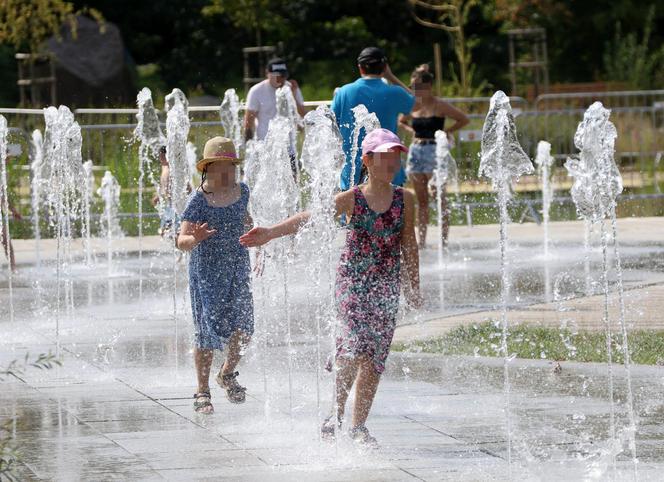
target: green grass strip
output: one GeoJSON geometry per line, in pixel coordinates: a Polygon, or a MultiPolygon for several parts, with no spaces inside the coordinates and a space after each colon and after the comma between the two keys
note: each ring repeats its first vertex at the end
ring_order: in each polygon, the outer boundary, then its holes
{"type": "MultiPolygon", "coordinates": [[[[510,326],[508,340],[508,350],[510,354],[515,354],[518,358],[584,362],[607,362],[606,332],[584,331],[573,332],[568,329],[561,329],[524,324],[510,326]]],[[[480,324],[460,325],[443,336],[427,340],[404,343],[395,343],[391,349],[398,351],[433,353],[448,355],[501,356],[500,349],[502,331],[498,323],[485,322],[480,324]]],[[[635,330],[628,333],[628,342],[633,363],[651,365],[664,364],[664,330],[635,330]]],[[[615,363],[623,363],[622,340],[620,333],[612,333],[612,358],[615,363]]]]}

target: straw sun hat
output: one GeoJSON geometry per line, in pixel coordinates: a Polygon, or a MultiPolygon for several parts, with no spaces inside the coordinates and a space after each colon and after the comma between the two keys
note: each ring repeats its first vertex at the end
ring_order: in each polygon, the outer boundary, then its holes
{"type": "Polygon", "coordinates": [[[196,165],[198,171],[202,173],[206,165],[215,162],[223,161],[238,164],[243,161],[237,155],[233,142],[229,139],[221,136],[217,136],[208,140],[205,145],[203,153],[203,159],[199,160],[196,165]]]}

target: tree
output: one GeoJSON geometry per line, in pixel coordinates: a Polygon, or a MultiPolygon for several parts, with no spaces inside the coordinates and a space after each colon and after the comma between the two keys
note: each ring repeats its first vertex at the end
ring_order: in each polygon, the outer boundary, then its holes
{"type": "Polygon", "coordinates": [[[263,41],[263,33],[277,24],[283,23],[283,18],[276,14],[275,7],[277,6],[273,0],[212,0],[210,5],[203,8],[202,11],[203,15],[228,15],[235,27],[242,29],[248,29],[254,32],[255,37],[256,46],[261,46],[263,41]]]}
{"type": "Polygon", "coordinates": [[[100,24],[100,28],[103,29],[103,18],[100,12],[94,9],[86,8],[75,10],[73,3],[62,0],[4,0],[0,5],[0,43],[10,44],[18,51],[25,49],[34,54],[39,53],[45,40],[52,36],[61,37],[60,33],[62,25],[69,25],[74,39],[76,35],[76,16],[80,14],[86,14],[97,20],[100,24]]]}
{"type": "Polygon", "coordinates": [[[470,95],[472,86],[471,81],[472,77],[471,64],[472,60],[471,49],[476,44],[475,40],[467,39],[464,31],[472,7],[478,4],[477,0],[452,0],[447,3],[442,3],[436,0],[408,0],[413,7],[413,14],[416,21],[423,26],[442,30],[450,34],[453,41],[454,49],[459,65],[459,79],[461,95],[466,96],[470,95]],[[434,19],[430,20],[422,18],[418,12],[418,8],[423,9],[434,15],[434,19]]]}

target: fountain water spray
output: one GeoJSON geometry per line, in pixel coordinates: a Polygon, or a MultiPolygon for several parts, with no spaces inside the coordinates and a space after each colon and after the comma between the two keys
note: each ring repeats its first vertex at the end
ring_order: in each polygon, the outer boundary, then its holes
{"type": "Polygon", "coordinates": [[[41,132],[37,129],[32,132],[31,153],[31,160],[30,167],[32,176],[31,179],[31,214],[35,244],[37,263],[37,267],[41,267],[41,262],[40,243],[41,239],[40,216],[40,206],[44,196],[42,191],[43,183],[43,137],[41,132]]]}
{"type": "Polygon", "coordinates": [[[511,478],[511,452],[512,439],[511,426],[509,364],[511,357],[508,351],[507,339],[509,334],[509,326],[507,316],[507,302],[510,291],[510,279],[507,260],[507,226],[509,219],[507,204],[510,193],[510,183],[524,174],[533,172],[533,166],[518,141],[514,119],[508,97],[502,91],[498,91],[491,97],[490,106],[483,128],[481,144],[481,160],[478,174],[492,179],[493,188],[497,191],[500,219],[501,280],[502,284],[501,302],[501,321],[502,329],[501,350],[504,357],[504,386],[506,419],[508,443],[508,465],[511,478]]]}
{"type": "Polygon", "coordinates": [[[11,238],[9,230],[9,203],[8,199],[9,195],[7,177],[7,161],[8,127],[6,118],[0,114],[0,161],[1,165],[0,170],[0,199],[2,203],[0,207],[0,221],[2,224],[0,227],[0,239],[6,237],[3,241],[6,246],[6,251],[8,262],[8,283],[9,297],[10,321],[14,322],[13,291],[13,278],[12,268],[10,260],[11,252],[11,238]]]}
{"type": "Polygon", "coordinates": [[[289,146],[292,164],[297,174],[299,171],[299,167],[295,159],[297,155],[296,149],[297,145],[297,135],[298,129],[303,128],[302,119],[297,109],[297,105],[290,86],[286,85],[276,90],[276,102],[277,116],[287,118],[290,124],[290,142],[289,146]]]}
{"type": "Polygon", "coordinates": [[[50,187],[47,193],[46,200],[50,215],[50,222],[55,232],[57,243],[56,266],[57,292],[56,321],[56,351],[59,355],[59,331],[61,300],[61,279],[65,275],[65,299],[67,310],[73,307],[73,296],[69,268],[72,262],[71,243],[73,234],[72,223],[79,218],[82,191],[81,180],[83,173],[81,150],[82,142],[81,130],[72,113],[65,105],[58,108],[50,107],[44,109],[45,124],[44,145],[44,177],[50,187]]]}
{"type": "MultiPolygon", "coordinates": [[[[188,196],[187,189],[191,178],[188,165],[187,154],[187,141],[190,125],[188,114],[188,102],[183,92],[176,88],[165,99],[165,107],[167,114],[166,124],[167,136],[166,144],[167,148],[166,156],[169,166],[169,192],[170,206],[174,212],[173,229],[174,236],[177,231],[177,223],[186,206],[188,196]]],[[[177,263],[178,258],[176,245],[173,241],[173,290],[172,294],[173,304],[174,333],[175,347],[175,367],[178,368],[178,343],[179,331],[177,313],[177,278],[178,274],[177,263]]]]}
{"type": "Polygon", "coordinates": [[[244,146],[242,137],[240,117],[239,113],[241,109],[241,103],[235,89],[230,88],[225,91],[223,100],[220,106],[220,119],[226,137],[232,140],[239,157],[242,157],[244,153],[244,146]]]}
{"type": "MultiPolygon", "coordinates": [[[[295,213],[299,200],[299,190],[291,171],[291,138],[292,124],[289,119],[283,116],[277,116],[270,122],[267,135],[262,143],[252,143],[251,149],[255,149],[253,154],[258,156],[258,166],[249,166],[255,179],[252,196],[251,213],[256,224],[265,225],[290,216],[295,213]]],[[[293,239],[283,238],[274,242],[263,248],[264,256],[270,260],[271,267],[277,268],[283,274],[283,301],[286,318],[286,337],[288,357],[289,410],[292,417],[293,404],[292,371],[293,355],[291,329],[291,312],[289,292],[288,270],[291,259],[290,253],[293,239]]]]}
{"type": "Polygon", "coordinates": [[[93,162],[89,160],[83,163],[83,185],[82,202],[83,218],[82,231],[86,256],[86,264],[91,267],[92,264],[91,228],[91,206],[94,190],[93,162]]]}
{"type": "Polygon", "coordinates": [[[438,265],[441,272],[440,284],[439,288],[440,294],[440,310],[444,309],[444,256],[443,229],[443,218],[444,214],[442,210],[443,189],[449,179],[457,180],[457,169],[456,162],[450,154],[449,143],[446,131],[439,130],[435,132],[436,146],[435,157],[436,155],[436,167],[432,179],[436,188],[436,203],[437,225],[440,231],[437,235],[438,241],[438,265]]]}
{"type": "Polygon", "coordinates": [[[189,171],[187,156],[187,141],[190,125],[188,114],[188,102],[183,92],[176,88],[165,99],[167,118],[166,122],[167,134],[167,157],[170,175],[170,192],[171,204],[176,214],[180,215],[186,207],[188,195],[189,171]]]}
{"type": "Polygon", "coordinates": [[[357,168],[356,160],[359,148],[360,148],[360,141],[359,141],[361,130],[364,129],[365,135],[372,131],[381,127],[378,119],[374,113],[369,113],[368,109],[362,103],[351,109],[354,116],[354,125],[352,139],[351,153],[350,158],[351,162],[350,185],[351,189],[356,183],[355,181],[357,168]]]}
{"type": "Polygon", "coordinates": [[[139,150],[138,204],[138,246],[139,268],[139,297],[142,297],[142,257],[143,251],[142,247],[143,229],[143,195],[146,171],[151,184],[156,188],[159,199],[159,205],[160,215],[164,208],[162,195],[155,179],[151,168],[152,160],[159,157],[159,149],[166,144],[166,140],[161,130],[159,119],[152,98],[150,89],[145,87],[138,93],[137,98],[138,113],[136,114],[137,124],[132,137],[140,141],[139,150]]]}
{"type": "Polygon", "coordinates": [[[195,179],[199,177],[199,174],[196,167],[197,159],[197,150],[195,145],[191,142],[187,142],[186,149],[187,162],[189,175],[189,181],[193,186],[195,179]]]}
{"type": "Polygon", "coordinates": [[[549,218],[550,208],[553,191],[550,181],[550,169],[553,164],[554,160],[550,153],[551,148],[551,144],[545,141],[539,141],[537,148],[537,154],[535,161],[539,168],[539,173],[541,182],[542,196],[542,210],[544,234],[544,256],[547,260],[549,256],[549,218]]]}
{"type": "MultiPolygon", "coordinates": [[[[331,356],[336,352],[336,321],[334,303],[334,292],[333,249],[336,231],[334,199],[340,172],[346,159],[342,147],[342,140],[334,113],[327,107],[321,106],[304,117],[305,129],[305,136],[302,148],[302,166],[309,176],[307,187],[311,201],[308,207],[311,216],[309,221],[297,237],[301,239],[309,239],[318,251],[322,248],[322,253],[311,258],[315,264],[312,266],[313,276],[318,289],[323,291],[323,295],[319,297],[316,313],[316,322],[317,342],[316,347],[317,367],[316,390],[319,421],[322,416],[320,398],[321,358],[324,323],[331,334],[331,356]],[[322,286],[326,277],[327,285],[322,286]]],[[[334,413],[336,413],[336,386],[334,391],[335,403],[334,413]]]]}
{"type": "Polygon", "coordinates": [[[117,239],[123,235],[119,222],[118,215],[121,188],[118,182],[110,171],[106,171],[102,179],[100,187],[97,192],[102,199],[104,204],[104,208],[101,219],[102,231],[107,239],[107,253],[108,271],[109,277],[112,273],[112,253],[113,239],[117,239]]]}
{"type": "Polygon", "coordinates": [[[635,479],[637,478],[636,425],[633,403],[628,335],[625,317],[625,309],[620,252],[617,237],[616,208],[616,198],[622,191],[622,179],[614,159],[616,128],[609,119],[610,111],[599,102],[595,102],[587,109],[574,137],[574,143],[580,152],[578,158],[568,158],[565,166],[574,180],[571,194],[580,216],[589,222],[599,222],[603,256],[604,319],[607,335],[607,353],[611,410],[610,417],[610,435],[612,443],[616,438],[612,361],[612,334],[609,307],[610,290],[608,280],[608,235],[605,224],[605,218],[610,217],[611,223],[615,263],[616,282],[619,305],[619,320],[622,338],[622,349],[626,374],[627,390],[627,408],[629,419],[629,425],[626,429],[633,463],[635,479]]]}

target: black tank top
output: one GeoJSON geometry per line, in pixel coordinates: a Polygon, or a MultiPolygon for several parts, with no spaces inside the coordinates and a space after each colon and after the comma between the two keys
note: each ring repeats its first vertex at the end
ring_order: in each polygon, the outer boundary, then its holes
{"type": "Polygon", "coordinates": [[[416,138],[427,139],[434,139],[436,130],[443,130],[445,121],[445,117],[433,116],[429,117],[412,117],[412,128],[414,129],[416,138]]]}

